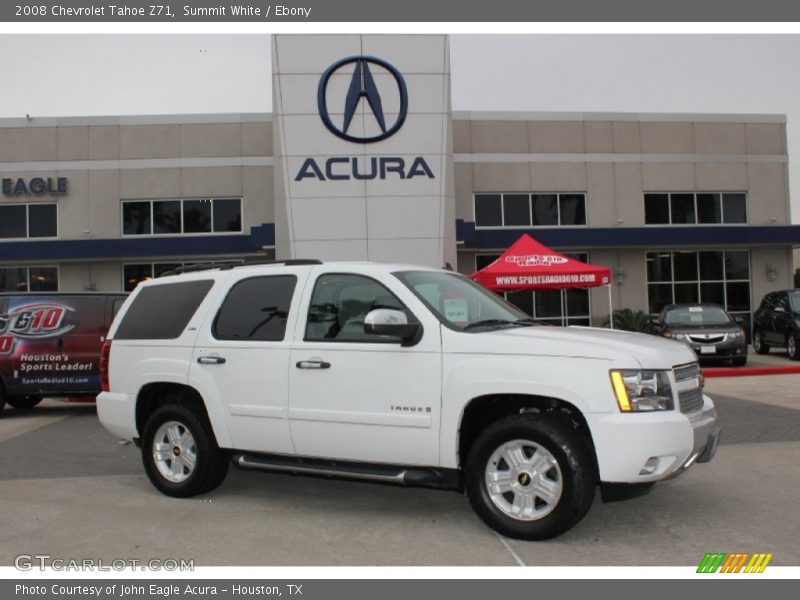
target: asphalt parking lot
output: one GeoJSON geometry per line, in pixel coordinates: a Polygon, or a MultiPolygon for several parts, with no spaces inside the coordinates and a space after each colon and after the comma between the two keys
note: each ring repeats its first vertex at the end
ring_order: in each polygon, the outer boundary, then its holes
{"type": "Polygon", "coordinates": [[[772,552],[774,565],[800,565],[800,520],[796,517],[800,487],[800,374],[707,380],[707,389],[716,399],[723,431],[722,444],[713,462],[696,466],[679,479],[657,485],[649,495],[625,502],[602,504],[598,496],[587,518],[565,536],[546,542],[523,542],[501,538],[483,525],[473,513],[465,497],[458,493],[245,471],[232,468],[221,488],[202,498],[179,500],[160,495],[144,476],[137,448],[121,445],[98,424],[93,404],[68,404],[49,400],[31,411],[6,411],[0,426],[0,565],[11,565],[17,554],[45,554],[64,559],[193,559],[199,565],[696,565],[710,551],[772,552]]]}

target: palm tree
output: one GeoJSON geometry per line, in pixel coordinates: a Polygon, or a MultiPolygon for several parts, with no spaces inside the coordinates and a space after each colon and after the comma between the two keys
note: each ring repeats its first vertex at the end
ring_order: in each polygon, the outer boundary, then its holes
{"type": "MultiPolygon", "coordinates": [[[[620,330],[644,333],[653,333],[654,331],[650,316],[644,311],[625,308],[616,310],[613,314],[614,328],[620,330]]],[[[608,319],[605,324],[606,328],[609,324],[608,319]]]]}

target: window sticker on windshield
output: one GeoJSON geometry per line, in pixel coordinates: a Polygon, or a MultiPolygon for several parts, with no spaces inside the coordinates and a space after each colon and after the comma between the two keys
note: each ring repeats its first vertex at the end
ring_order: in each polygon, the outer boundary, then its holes
{"type": "Polygon", "coordinates": [[[446,319],[452,322],[468,322],[468,301],[465,299],[444,299],[443,303],[444,315],[446,319]]]}
{"type": "Polygon", "coordinates": [[[693,306],[688,309],[690,312],[699,313],[703,312],[703,307],[695,306],[693,306]]]}

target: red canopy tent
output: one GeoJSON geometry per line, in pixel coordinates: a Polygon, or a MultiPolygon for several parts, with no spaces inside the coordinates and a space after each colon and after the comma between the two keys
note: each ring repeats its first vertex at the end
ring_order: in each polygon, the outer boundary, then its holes
{"type": "MultiPolygon", "coordinates": [[[[608,286],[609,310],[611,315],[611,272],[609,268],[590,264],[564,256],[538,242],[525,233],[494,262],[469,277],[488,288],[500,292],[510,292],[526,290],[548,290],[595,287],[603,285],[608,286]]],[[[613,314],[610,322],[613,329],[613,314]]]]}

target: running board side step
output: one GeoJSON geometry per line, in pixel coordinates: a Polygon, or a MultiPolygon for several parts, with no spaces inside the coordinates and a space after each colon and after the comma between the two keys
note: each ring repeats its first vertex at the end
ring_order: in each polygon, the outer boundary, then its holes
{"type": "Polygon", "coordinates": [[[232,456],[232,461],[241,468],[248,469],[337,478],[357,479],[389,484],[444,489],[461,489],[460,472],[456,469],[409,467],[317,459],[299,458],[277,455],[246,453],[237,453],[232,456]]]}

